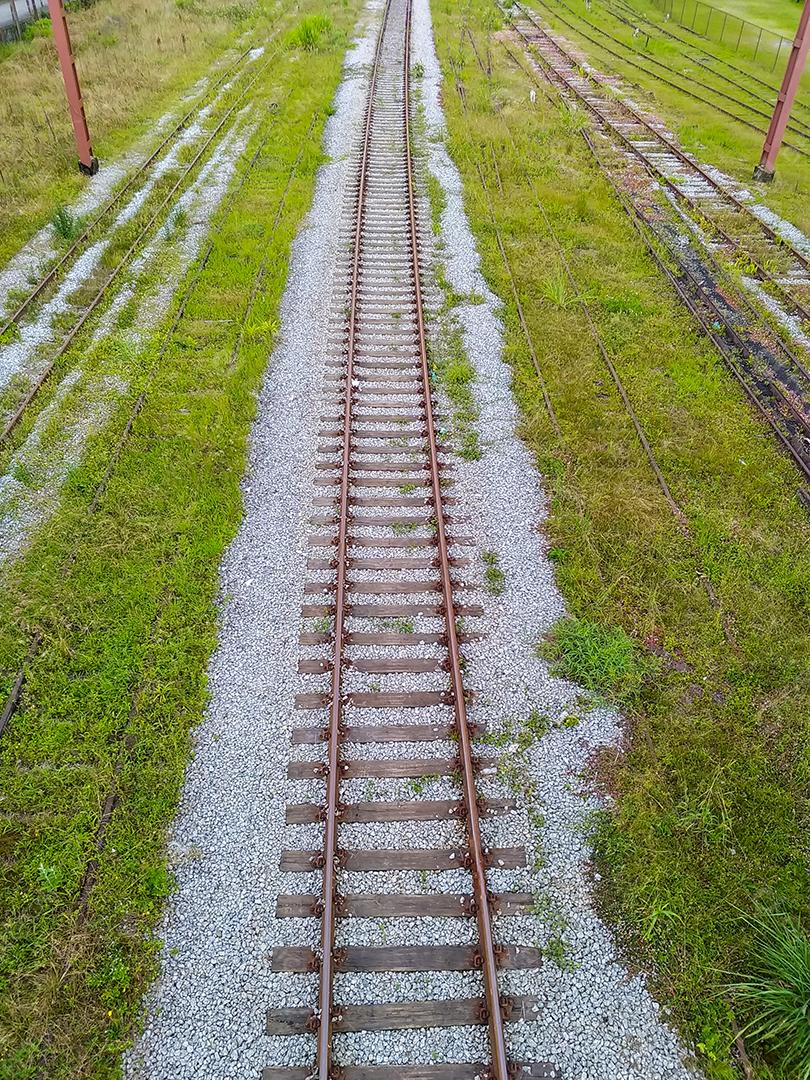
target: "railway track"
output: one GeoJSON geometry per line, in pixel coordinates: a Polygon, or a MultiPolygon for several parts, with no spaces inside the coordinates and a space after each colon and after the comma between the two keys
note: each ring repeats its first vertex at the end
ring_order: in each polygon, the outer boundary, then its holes
{"type": "MultiPolygon", "coordinates": [[[[563,0],[555,0],[555,3],[537,0],[545,9],[569,29],[582,35],[586,40],[618,61],[646,74],[657,81],[726,117],[764,136],[773,110],[773,103],[753,104],[739,98],[739,86],[731,93],[705,81],[701,84],[687,74],[622,40],[581,15],[563,0]],[[573,23],[559,12],[560,7],[598,36],[600,41],[573,23]],[[743,110],[758,118],[757,122],[730,110],[729,105],[739,110],[743,110]],[[727,103],[721,106],[713,97],[727,103]],[[615,45],[629,55],[618,52],[615,45]]],[[[806,127],[794,119],[787,125],[791,140],[801,140],[803,146],[789,140],[782,145],[802,156],[810,156],[807,144],[810,134],[806,127]]]]}
{"type": "Polygon", "coordinates": [[[510,1061],[505,1028],[510,1022],[537,1016],[537,998],[502,993],[498,971],[540,967],[540,949],[497,944],[493,920],[531,911],[531,893],[494,893],[487,880],[491,869],[525,866],[526,849],[488,847],[481,819],[512,814],[515,801],[482,797],[477,786],[484,763],[475,755],[460,645],[476,634],[457,625],[483,613],[467,575],[474,562],[450,490],[454,476],[450,454],[438,437],[439,416],[432,397],[426,326],[428,287],[421,277],[423,240],[414,173],[410,76],[411,1],[388,0],[377,41],[354,179],[342,229],[330,326],[333,358],[326,374],[324,423],[319,448],[303,620],[325,620],[317,629],[302,631],[299,670],[315,686],[296,698],[296,706],[313,721],[293,729],[292,746],[325,752],[325,758],[292,761],[288,778],[318,792],[313,801],[291,803],[287,809],[288,826],[322,825],[321,848],[284,850],[281,869],[292,875],[320,875],[320,890],[278,896],[278,917],[320,919],[319,945],[279,947],[272,953],[272,970],[317,976],[317,999],[307,1006],[269,1008],[267,1034],[313,1036],[313,1063],[264,1070],[264,1080],[342,1077],[346,1080],[456,1080],[558,1077],[550,1063],[510,1061]],[[488,1030],[489,1060],[410,1065],[406,1062],[345,1060],[338,1039],[345,1034],[472,1026],[488,1030]],[[475,972],[480,994],[459,999],[391,1000],[392,972],[475,972]],[[407,944],[372,946],[359,943],[356,919],[417,920],[407,944]],[[357,798],[358,781],[394,788],[394,798],[357,798]],[[452,798],[425,798],[421,787],[435,777],[452,798]],[[426,874],[449,872],[452,887],[430,891],[426,874]],[[436,944],[436,919],[455,941],[436,944]],[[403,799],[404,781],[418,797],[403,799]],[[352,979],[365,980],[361,998],[352,979]],[[432,843],[422,844],[427,827],[432,843]]]}
{"type": "Polygon", "coordinates": [[[213,102],[226,83],[242,76],[247,58],[251,55],[253,47],[249,47],[210,85],[203,92],[181,118],[176,123],[144,161],[132,171],[122,184],[81,231],[59,258],[44,272],[31,289],[7,315],[0,317],[0,340],[14,326],[19,324],[35,302],[43,296],[51,285],[61,277],[85,248],[90,238],[107,219],[111,212],[120,205],[125,195],[136,190],[139,183],[161,159],[166,151],[176,142],[181,133],[199,116],[206,105],[213,102]]]}
{"type": "Polygon", "coordinates": [[[693,214],[700,227],[709,227],[717,236],[732,257],[740,257],[753,268],[753,273],[784,306],[787,312],[810,323],[810,259],[751,211],[744,201],[685,153],[665,133],[626,101],[606,92],[604,88],[556,38],[552,37],[528,9],[519,4],[522,21],[512,20],[512,26],[533,55],[540,61],[550,81],[570,99],[583,106],[595,119],[600,129],[623,150],[634,157],[693,214]],[[780,267],[773,273],[768,265],[780,267]]]}

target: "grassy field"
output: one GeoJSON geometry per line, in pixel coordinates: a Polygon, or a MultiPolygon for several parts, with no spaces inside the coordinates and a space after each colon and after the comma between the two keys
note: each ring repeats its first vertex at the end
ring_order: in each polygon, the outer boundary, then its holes
{"type": "MultiPolygon", "coordinates": [[[[69,479],[59,511],[24,558],[3,574],[0,667],[6,694],[37,630],[43,645],[30,665],[23,698],[0,743],[0,911],[0,1076],[4,1080],[102,1078],[117,1076],[120,1053],[131,1037],[143,990],[155,971],[157,944],[148,937],[172,884],[165,860],[164,834],[173,813],[190,747],[189,732],[200,719],[206,698],[205,668],[215,638],[217,566],[241,516],[240,480],[257,388],[272,344],[291,242],[311,199],[322,134],[357,5],[332,6],[325,29],[309,21],[310,34],[291,40],[257,85],[254,110],[262,122],[239,167],[268,139],[229,213],[214,222],[215,245],[162,358],[140,415],[95,514],[87,510],[148,371],[158,355],[169,322],[156,330],[127,396],[69,479]],[[264,256],[269,269],[238,351],[234,354],[246,298],[264,256]],[[272,221],[286,190],[277,230],[271,234],[272,221]],[[83,903],[82,882],[95,883],[83,903]],[[266,108],[280,103],[274,121],[266,108]]],[[[322,7],[305,4],[280,17],[282,32],[322,7]]],[[[87,343],[86,335],[75,346],[78,356],[87,343]]]]}
{"type": "MultiPolygon", "coordinates": [[[[655,268],[585,147],[577,121],[539,96],[530,104],[528,79],[510,62],[498,41],[499,15],[489,0],[471,0],[462,11],[448,0],[435,0],[434,15],[452,152],[465,182],[465,199],[490,285],[504,301],[509,359],[525,437],[552,496],[547,541],[573,619],[542,649],[592,692],[620,704],[628,718],[626,751],[595,760],[593,781],[617,797],[614,811],[592,821],[602,877],[600,900],[632,959],[654,973],[655,988],[713,1080],[738,1076],[731,1058],[735,1030],[762,1015],[765,991],[752,997],[730,987],[738,972],[774,993],[789,976],[763,945],[771,914],[788,939],[792,919],[810,917],[807,849],[810,688],[810,522],[795,498],[799,478],[655,268]],[[672,493],[686,513],[685,530],[668,506],[589,329],[576,292],[584,296],[672,493]],[[498,225],[560,432],[555,432],[520,324],[494,230],[498,225]],[[574,291],[535,198],[535,192],[574,272],[574,291]],[[467,20],[476,40],[481,64],[461,30],[467,20]],[[479,181],[477,165],[484,169],[489,200],[479,181]],[[492,77],[486,75],[487,46],[492,56],[492,77]]],[[[801,1074],[769,1023],[746,1038],[756,1077],[794,1080],[801,1074]]],[[[787,1010],[799,1034],[808,1032],[803,1008],[810,946],[800,930],[793,956],[803,977],[787,1010]]]]}
{"type": "Polygon", "coordinates": [[[795,34],[801,9],[801,0],[724,0],[716,5],[725,11],[752,22],[792,40],[795,34]]]}
{"type": "MultiPolygon", "coordinates": [[[[113,0],[99,0],[91,6],[69,12],[69,23],[94,151],[103,164],[154,127],[155,120],[201,77],[230,44],[265,40],[282,5],[262,0],[140,0],[136,5],[123,5],[113,0]]],[[[59,205],[71,201],[87,182],[79,172],[62,79],[47,19],[28,26],[26,41],[0,45],[0,179],[0,267],[38,227],[50,219],[59,205]]]]}
{"type": "MultiPolygon", "coordinates": [[[[634,99],[661,117],[678,136],[685,148],[703,161],[711,163],[751,188],[752,171],[760,156],[775,93],[763,92],[769,103],[754,103],[766,116],[758,116],[717,95],[716,89],[740,98],[740,89],[721,80],[688,57],[688,50],[668,38],[643,34],[633,37],[633,19],[623,22],[605,2],[593,2],[589,11],[585,0],[538,0],[528,5],[557,32],[579,47],[602,72],[620,74],[634,99]],[[714,105],[735,113],[761,129],[761,133],[721,113],[714,105]],[[675,70],[674,76],[649,63],[650,58],[659,60],[675,70]],[[629,52],[598,33],[601,29],[631,48],[629,52]],[[663,78],[676,86],[666,85],[663,78]]],[[[752,185],[769,206],[806,231],[810,233],[810,157],[803,157],[785,146],[779,157],[776,178],[771,185],[752,185]]],[[[714,54],[763,78],[763,70],[741,60],[732,50],[712,42],[705,45],[714,54]]],[[[650,0],[629,0],[631,8],[660,23],[660,13],[650,0]]],[[[810,72],[803,81],[802,100],[810,104],[810,72]]],[[[810,140],[798,139],[797,144],[810,154],[810,140]]],[[[767,76],[776,86],[782,73],[767,76]]],[[[789,0],[780,0],[784,6],[792,6],[789,0]]],[[[676,25],[673,29],[688,38],[676,25]]]]}

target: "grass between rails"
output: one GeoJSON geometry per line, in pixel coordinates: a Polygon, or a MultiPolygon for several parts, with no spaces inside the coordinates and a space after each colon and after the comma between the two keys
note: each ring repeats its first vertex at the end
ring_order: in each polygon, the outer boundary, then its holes
{"type": "MultiPolygon", "coordinates": [[[[305,55],[309,79],[300,79],[304,52],[292,49],[267,75],[284,101],[271,139],[226,220],[217,224],[215,248],[176,332],[97,514],[85,513],[138,386],[91,445],[82,465],[72,472],[59,511],[37,539],[29,554],[4,575],[0,642],[4,694],[9,688],[34,628],[44,630],[44,645],[31,666],[22,702],[0,742],[0,908],[4,912],[0,950],[0,1075],[6,1080],[45,1075],[54,1079],[115,1077],[121,1050],[130,1039],[142,992],[156,969],[156,944],[148,938],[172,882],[163,849],[165,828],[173,813],[189,750],[189,733],[201,717],[206,698],[205,667],[215,640],[217,563],[241,516],[240,480],[257,389],[272,341],[291,243],[311,199],[323,124],[339,76],[345,40],[357,7],[346,5],[328,11],[336,30],[305,55]],[[84,921],[77,922],[77,898],[88,861],[93,856],[100,815],[110,792],[116,796],[84,921]],[[230,361],[245,300],[264,252],[269,252],[268,272],[236,363],[230,361]],[[302,158],[275,235],[269,229],[293,162],[303,145],[302,158]],[[308,143],[305,138],[315,109],[319,114],[308,143]]],[[[161,343],[159,331],[143,359],[146,368],[161,343]]]]}
{"type": "MultiPolygon", "coordinates": [[[[735,96],[735,90],[712,76],[705,68],[690,61],[680,44],[667,39],[651,39],[648,49],[645,35],[634,38],[632,29],[617,19],[603,3],[593,3],[589,12],[583,0],[538,0],[528,5],[554,30],[580,49],[601,72],[621,75],[633,100],[658,115],[675,132],[686,151],[728,173],[761,197],[765,204],[804,230],[810,233],[810,160],[786,148],[781,151],[773,184],[752,184],[752,173],[761,153],[765,136],[711,109],[713,103],[738,113],[766,131],[769,120],[751,115],[730,102],[713,97],[708,89],[716,85],[735,96]],[[604,47],[626,55],[622,49],[593,30],[597,26],[631,46],[637,53],[626,57],[651,67],[644,55],[654,57],[686,74],[683,79],[652,68],[664,77],[689,88],[701,98],[697,101],[606,51],[604,47]]],[[[705,46],[714,54],[743,67],[733,51],[712,41],[705,46]]],[[[650,0],[631,0],[631,5],[654,20],[659,16],[650,0]]],[[[810,99],[810,78],[806,77],[803,87],[804,100],[810,99]]],[[[768,78],[778,83],[782,72],[768,78]]],[[[769,107],[758,103],[758,107],[771,114],[769,107]]],[[[806,139],[797,141],[807,151],[806,139]]],[[[682,36],[686,33],[676,26],[675,30],[682,36]]]]}
{"type": "MultiPolygon", "coordinates": [[[[757,1014],[751,1002],[724,990],[725,972],[753,973],[756,932],[741,914],[770,906],[807,920],[810,878],[804,834],[808,821],[808,777],[810,538],[810,523],[794,497],[800,479],[752,413],[743,395],[661,279],[585,149],[575,121],[540,98],[532,108],[528,84],[492,38],[493,78],[488,81],[467,42],[459,46],[461,23],[469,18],[482,58],[498,15],[486,0],[470,0],[461,13],[447,0],[436,0],[434,14],[452,154],[463,175],[466,203],[489,283],[504,302],[506,353],[522,415],[522,435],[535,455],[550,494],[549,551],[572,616],[549,647],[563,667],[595,693],[621,704],[629,718],[627,752],[594,763],[598,782],[618,796],[614,811],[593,823],[605,886],[600,900],[642,965],[655,969],[656,989],[714,1080],[737,1075],[730,1058],[734,1018],[741,1027],[757,1014]],[[684,508],[693,538],[687,541],[664,499],[578,307],[561,287],[562,268],[525,180],[528,169],[676,499],[684,508]],[[489,162],[493,146],[505,188],[500,194],[489,166],[494,212],[563,437],[555,436],[521,330],[475,165],[489,162]],[[731,647],[699,575],[705,573],[739,645],[731,647]],[[456,93],[452,61],[465,89],[467,110],[456,93]]],[[[752,1034],[749,1047],[759,1077],[795,1077],[782,1051],[752,1034]]]]}
{"type": "MultiPolygon", "coordinates": [[[[264,42],[282,7],[272,0],[139,0],[139,4],[122,6],[110,0],[99,0],[91,6],[69,13],[69,24],[93,146],[103,165],[138,138],[151,133],[156,119],[176,102],[230,45],[264,42]]],[[[0,159],[0,266],[4,265],[36,228],[50,221],[59,204],[70,202],[89,182],[78,171],[72,130],[51,32],[20,43],[0,45],[0,159]]]]}

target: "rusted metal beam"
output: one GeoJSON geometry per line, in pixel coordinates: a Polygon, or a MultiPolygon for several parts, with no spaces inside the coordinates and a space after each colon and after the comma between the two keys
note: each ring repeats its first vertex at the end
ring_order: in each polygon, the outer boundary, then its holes
{"type": "Polygon", "coordinates": [[[61,67],[67,100],[74,132],[80,170],[90,176],[95,175],[99,167],[98,159],[93,155],[88,127],[65,14],[63,0],[48,0],[54,39],[61,67]]]}
{"type": "Polygon", "coordinates": [[[765,140],[760,161],[754,170],[754,180],[769,182],[774,178],[776,161],[784,136],[810,48],[810,0],[805,0],[803,10],[773,114],[765,140]]]}

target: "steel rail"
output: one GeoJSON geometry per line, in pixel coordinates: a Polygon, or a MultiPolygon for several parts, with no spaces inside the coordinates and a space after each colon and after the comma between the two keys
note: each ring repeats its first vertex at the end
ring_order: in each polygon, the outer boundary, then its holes
{"type": "Polygon", "coordinates": [[[425,399],[425,417],[441,582],[454,708],[458,738],[475,905],[489,1026],[491,1057],[490,1075],[496,1080],[508,1080],[509,1073],[497,973],[497,957],[494,941],[474,771],[473,757],[456,623],[449,551],[442,506],[436,431],[432,411],[431,386],[420,278],[418,233],[416,217],[415,190],[410,124],[410,48],[412,0],[407,0],[404,59],[405,104],[404,113],[407,172],[407,191],[418,340],[425,399]]]}
{"type": "Polygon", "coordinates": [[[363,142],[358,180],[357,201],[348,320],[348,336],[343,427],[343,448],[339,502],[336,565],[335,619],[328,742],[323,857],[323,889],[321,919],[321,945],[315,1071],[319,1080],[330,1080],[331,1072],[335,924],[337,913],[338,824],[343,703],[342,679],[347,607],[348,530],[352,435],[353,379],[357,329],[364,199],[368,178],[374,105],[385,31],[388,23],[391,0],[386,0],[373,60],[364,125],[363,142]]]}
{"type": "MultiPolygon", "coordinates": [[[[650,174],[701,217],[721,239],[745,255],[746,259],[755,267],[757,276],[778,293],[799,318],[810,321],[810,310],[784,287],[775,278],[743,244],[706,215],[698,203],[684,192],[621,131],[612,123],[609,118],[541,55],[533,50],[532,55],[537,57],[558,84],[576,96],[612,138],[616,139],[643,164],[650,174]]],[[[615,103],[620,107],[670,152],[708,184],[746,220],[750,220],[775,245],[786,250],[804,270],[810,270],[810,260],[753,213],[743,202],[721,185],[708,173],[625,102],[617,99],[615,103]]],[[[533,25],[569,63],[575,63],[569,54],[528,15],[533,25]]],[[[810,374],[790,350],[786,350],[795,366],[809,379],[810,374]]],[[[527,46],[537,45],[513,22],[513,27],[527,46]]]]}
{"type": "Polygon", "coordinates": [[[249,91],[269,65],[274,57],[270,57],[243,89],[235,102],[231,105],[149,219],[80,316],[6,422],[0,434],[0,449],[7,443],[26,411],[54,370],[57,363],[67,351],[87,321],[100,304],[110,287],[156,223],[177,192],[183,185],[230,118],[238,108],[249,91]]]}
{"type": "Polygon", "coordinates": [[[65,265],[101,222],[126,193],[157,159],[166,147],[188,123],[193,116],[200,110],[203,104],[240,66],[251,50],[250,46],[241,54],[233,65],[221,75],[219,79],[205,91],[194,105],[177,123],[147,158],[129,177],[124,184],[107,202],[96,216],[18,306],[6,319],[0,330],[0,339],[14,325],[18,323],[29,307],[54,280],[65,265]]]}

